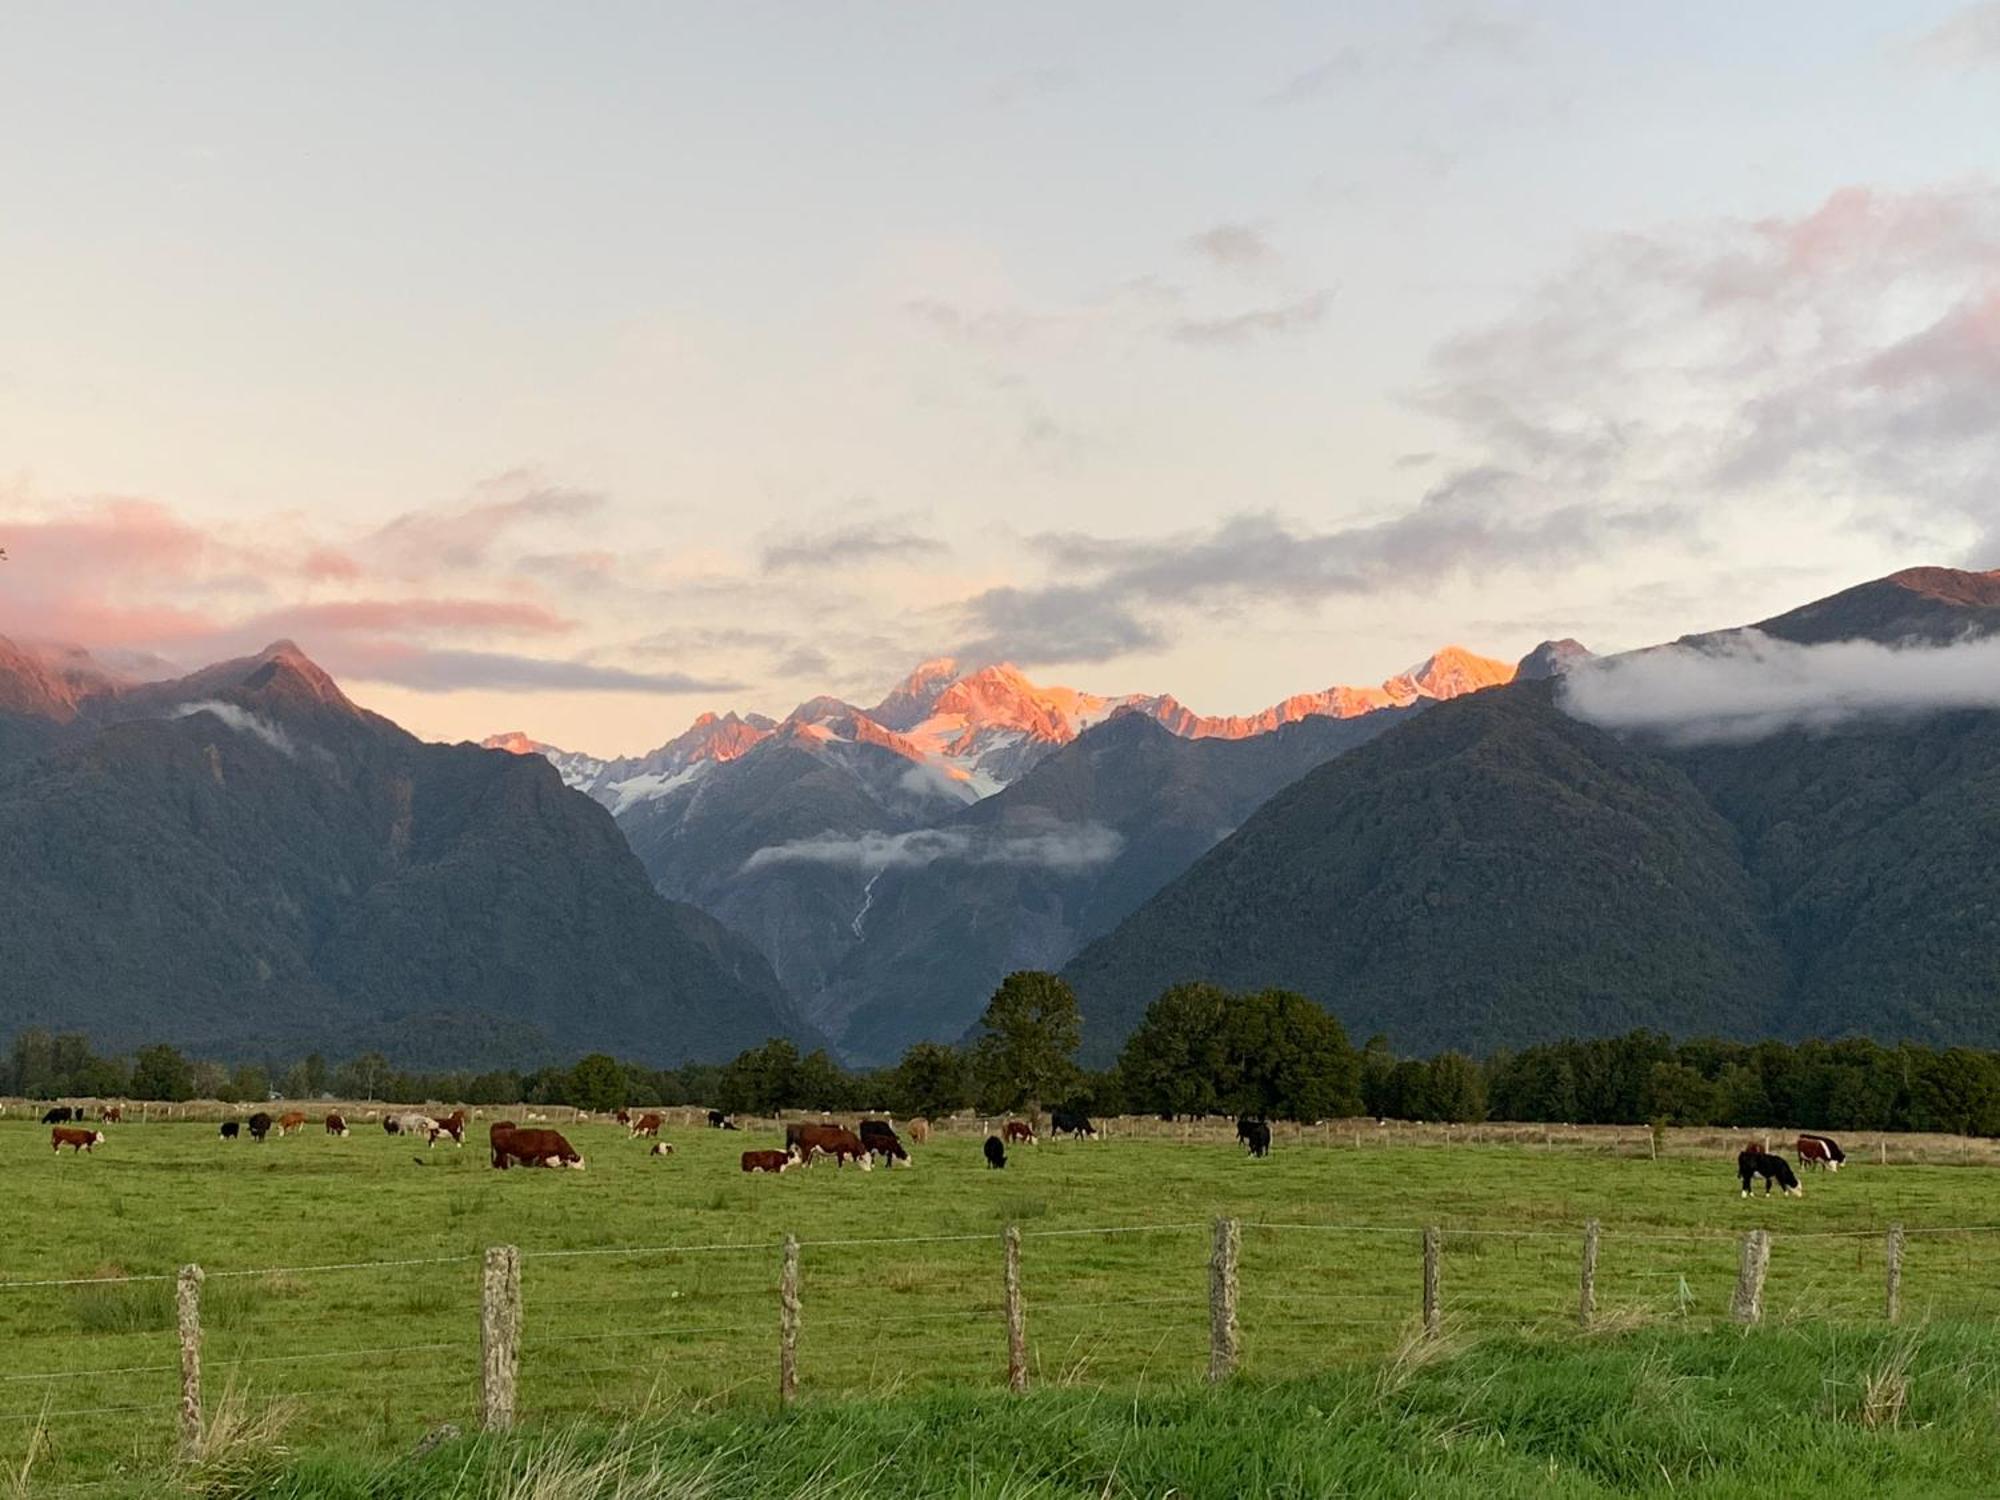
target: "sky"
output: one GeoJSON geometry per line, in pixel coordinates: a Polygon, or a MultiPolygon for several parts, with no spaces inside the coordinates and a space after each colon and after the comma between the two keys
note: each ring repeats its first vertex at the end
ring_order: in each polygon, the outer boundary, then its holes
{"type": "Polygon", "coordinates": [[[1102,692],[1170,692],[1202,713],[1249,712],[1297,691],[1381,680],[1449,642],[1510,658],[1553,636],[1608,651],[1749,621],[1909,564],[2000,564],[2000,3],[1417,4],[543,5],[25,5],[12,10],[0,73],[0,634],[146,652],[189,667],[294,638],[362,702],[435,739],[514,731],[597,754],[643,752],[708,708],[782,712],[818,692],[870,703],[919,660],[947,653],[1102,692]]]}

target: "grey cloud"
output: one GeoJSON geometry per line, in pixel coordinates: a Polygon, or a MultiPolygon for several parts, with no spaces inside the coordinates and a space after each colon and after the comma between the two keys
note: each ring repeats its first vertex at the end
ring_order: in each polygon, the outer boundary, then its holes
{"type": "Polygon", "coordinates": [[[1567,674],[1559,690],[1560,705],[1574,717],[1609,729],[1654,734],[1676,744],[1748,741],[1791,729],[1826,731],[1860,719],[1910,717],[1943,710],[2000,708],[2000,637],[1942,646],[1893,647],[1862,640],[1801,646],[1747,630],[1697,645],[1679,645],[1586,663],[1567,674]]]}
{"type": "Polygon", "coordinates": [[[558,690],[677,694],[739,691],[745,684],[737,681],[699,677],[679,672],[649,673],[579,661],[464,650],[430,650],[385,644],[377,646],[359,645],[327,653],[330,665],[343,676],[389,683],[426,691],[485,690],[524,692],[558,690]]]}
{"type": "Polygon", "coordinates": [[[948,550],[943,542],[922,534],[897,519],[851,523],[814,532],[794,532],[785,539],[765,545],[760,563],[765,573],[822,565],[836,566],[937,555],[948,550]]]}
{"type": "Polygon", "coordinates": [[[897,834],[871,832],[855,836],[824,834],[758,850],[744,864],[745,871],[792,863],[822,864],[880,873],[884,870],[921,868],[942,860],[977,865],[1006,864],[1038,867],[1062,872],[1081,871],[1113,860],[1125,844],[1121,834],[1099,824],[1055,825],[1023,833],[1006,834],[958,829],[929,829],[897,834]]]}
{"type": "Polygon", "coordinates": [[[1232,269],[1252,269],[1274,265],[1280,258],[1276,249],[1262,232],[1248,224],[1222,223],[1189,238],[1187,244],[1190,249],[1216,266],[1232,269]]]}
{"type": "Polygon", "coordinates": [[[1987,0],[1959,10],[1933,29],[1906,45],[1910,55],[1922,62],[1944,67],[1969,70],[2000,65],[2000,0],[1987,0]]]}
{"type": "Polygon", "coordinates": [[[1100,588],[1051,585],[1034,587],[998,587],[979,594],[961,606],[965,628],[974,633],[951,652],[966,662],[1012,661],[1021,664],[1103,661],[1165,644],[1165,634],[1135,616],[1124,604],[1100,588]]]}
{"type": "Polygon", "coordinates": [[[1358,47],[1348,46],[1340,49],[1319,63],[1295,75],[1265,102],[1276,105],[1290,105],[1326,97],[1367,72],[1368,58],[1358,47]]]}
{"type": "Polygon", "coordinates": [[[288,758],[297,758],[297,748],[288,733],[280,726],[235,704],[217,700],[206,700],[178,705],[169,716],[176,719],[199,715],[212,716],[234,731],[259,740],[288,758]]]}
{"type": "Polygon", "coordinates": [[[1308,329],[1320,324],[1333,295],[1326,291],[1318,291],[1295,299],[1238,313],[1208,318],[1182,318],[1168,325],[1169,336],[1182,343],[1200,347],[1228,347],[1308,329]]]}
{"type": "Polygon", "coordinates": [[[456,509],[432,508],[408,512],[381,526],[361,543],[362,551],[419,571],[474,568],[487,561],[496,543],[509,529],[537,521],[578,519],[602,507],[604,497],[593,492],[536,482],[529,474],[509,474],[481,488],[488,492],[499,491],[505,498],[489,499],[456,509]]]}

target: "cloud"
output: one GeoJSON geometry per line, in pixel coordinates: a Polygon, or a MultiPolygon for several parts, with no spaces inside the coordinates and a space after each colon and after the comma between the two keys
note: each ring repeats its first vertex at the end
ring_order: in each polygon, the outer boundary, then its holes
{"type": "Polygon", "coordinates": [[[179,705],[168,716],[177,719],[203,714],[212,716],[236,732],[256,738],[288,758],[296,759],[297,749],[287,732],[281,727],[234,704],[216,700],[207,700],[179,705]]]}
{"type": "Polygon", "coordinates": [[[1864,640],[1802,645],[1744,630],[1695,645],[1684,644],[1584,663],[1561,680],[1557,701],[1572,716],[1603,728],[1656,735],[1674,744],[1750,741],[1792,729],[1828,731],[1862,719],[1906,718],[1939,711],[2000,708],[2000,636],[1941,646],[1887,646],[1864,640]]]}
{"type": "Polygon", "coordinates": [[[422,691],[447,692],[473,689],[520,692],[551,690],[675,694],[739,691],[744,685],[739,681],[673,672],[641,672],[579,660],[543,658],[488,651],[426,648],[399,642],[356,642],[335,645],[324,653],[324,664],[343,677],[389,683],[422,691]]]}
{"type": "Polygon", "coordinates": [[[1186,243],[1191,250],[1216,266],[1231,270],[1261,269],[1277,264],[1281,258],[1276,249],[1263,233],[1250,225],[1235,223],[1222,223],[1189,238],[1186,243]]]}
{"type": "Polygon", "coordinates": [[[1363,76],[1368,68],[1368,57],[1357,47],[1345,46],[1310,68],[1295,75],[1267,99],[1267,103],[1281,106],[1301,103],[1329,96],[1363,76]]]}
{"type": "Polygon", "coordinates": [[[948,550],[943,542],[914,530],[904,521],[887,519],[846,524],[817,531],[793,531],[784,540],[766,544],[761,557],[762,571],[770,573],[799,568],[873,563],[936,555],[948,550]]]}
{"type": "Polygon", "coordinates": [[[482,485],[482,493],[498,496],[454,509],[429,508],[407,512],[382,526],[358,542],[355,549],[386,566],[426,575],[440,571],[475,569],[487,562],[504,536],[516,528],[548,521],[575,521],[602,507],[605,497],[592,492],[544,483],[524,472],[514,472],[482,485]]]}
{"type": "Polygon", "coordinates": [[[470,631],[539,634],[568,632],[575,624],[543,606],[521,600],[441,599],[366,599],[297,605],[253,617],[234,629],[244,639],[264,641],[277,637],[318,636],[327,633],[420,633],[470,631]]]}
{"type": "Polygon", "coordinates": [[[1167,328],[1168,336],[1180,342],[1199,347],[1230,347],[1310,329],[1321,322],[1333,296],[1329,291],[1317,291],[1288,301],[1233,314],[1204,318],[1190,317],[1172,321],[1167,328]]]}
{"type": "Polygon", "coordinates": [[[978,865],[1023,865],[1071,874],[1114,860],[1125,844],[1121,834],[1100,824],[1059,825],[1026,833],[1004,834],[949,828],[890,834],[872,832],[854,836],[827,833],[761,849],[752,854],[743,867],[746,872],[775,865],[806,863],[869,871],[922,868],[941,861],[978,865]]]}
{"type": "Polygon", "coordinates": [[[1909,54],[1919,61],[1942,67],[1969,70],[2000,65],[2000,0],[1987,0],[1960,10],[1920,37],[1906,44],[1909,54]]]}
{"type": "Polygon", "coordinates": [[[1119,600],[1096,588],[1058,585],[1030,587],[1003,586],[983,591],[958,607],[964,629],[974,632],[950,653],[974,664],[1006,660],[1025,665],[1053,662],[1096,662],[1162,646],[1167,639],[1159,629],[1139,619],[1119,600]]]}

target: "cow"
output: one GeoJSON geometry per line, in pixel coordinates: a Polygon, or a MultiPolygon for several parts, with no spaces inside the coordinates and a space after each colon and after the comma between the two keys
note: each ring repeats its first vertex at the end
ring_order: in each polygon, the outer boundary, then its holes
{"type": "Polygon", "coordinates": [[[252,1139],[262,1143],[275,1124],[273,1118],[268,1112],[259,1111],[251,1115],[246,1122],[246,1128],[252,1139]]]}
{"type": "Polygon", "coordinates": [[[871,1154],[857,1135],[844,1127],[832,1124],[796,1124],[787,1127],[787,1149],[795,1149],[808,1167],[818,1156],[829,1156],[835,1159],[837,1167],[844,1167],[851,1159],[864,1171],[872,1170],[873,1160],[871,1154]]]}
{"type": "Polygon", "coordinates": [[[547,1129],[523,1129],[504,1121],[494,1123],[489,1132],[493,1166],[504,1171],[514,1160],[528,1166],[568,1167],[583,1170],[584,1163],[576,1151],[559,1132],[547,1129]]]}
{"type": "Polygon", "coordinates": [[[78,1128],[73,1126],[57,1125],[52,1129],[51,1136],[52,1151],[58,1153],[63,1146],[68,1145],[76,1152],[87,1152],[106,1139],[101,1131],[78,1128]]]}
{"type": "Polygon", "coordinates": [[[1796,1140],[1795,1147],[1800,1167],[1804,1169],[1823,1167],[1829,1171],[1837,1171],[1846,1159],[1844,1151],[1831,1138],[1815,1134],[1800,1134],[1796,1140]]]}
{"type": "Polygon", "coordinates": [[[278,1119],[276,1127],[279,1135],[282,1136],[302,1130],[307,1122],[307,1116],[302,1111],[291,1111],[284,1114],[278,1119]]]}
{"type": "Polygon", "coordinates": [[[462,1146],[467,1122],[465,1111],[461,1108],[434,1121],[436,1129],[431,1138],[433,1144],[440,1134],[447,1136],[453,1141],[455,1146],[462,1146]]]}
{"type": "Polygon", "coordinates": [[[752,1150],[741,1153],[741,1170],[746,1173],[782,1173],[798,1163],[798,1158],[790,1151],[766,1150],[752,1150]]]}
{"type": "Polygon", "coordinates": [[[423,1137],[430,1146],[434,1146],[436,1140],[443,1131],[438,1121],[426,1114],[412,1111],[404,1113],[398,1117],[398,1133],[406,1136],[423,1137]]]}
{"type": "Polygon", "coordinates": [[[628,1117],[626,1122],[629,1138],[639,1138],[643,1137],[656,1138],[664,1121],[659,1113],[650,1112],[628,1117]]]}
{"type": "Polygon", "coordinates": [[[391,1113],[382,1117],[382,1126],[386,1134],[394,1136],[400,1133],[399,1117],[391,1113]]]}
{"type": "Polygon", "coordinates": [[[655,1141],[648,1155],[655,1157],[665,1156],[674,1154],[675,1149],[671,1143],[660,1141],[655,1141]]]}
{"type": "Polygon", "coordinates": [[[1753,1176],[1761,1176],[1765,1183],[1765,1195],[1769,1196],[1774,1184],[1782,1189],[1784,1196],[1803,1196],[1803,1190],[1790,1165],[1780,1156],[1767,1153],[1759,1145],[1753,1144],[1740,1151],[1737,1161],[1737,1173],[1741,1181],[1743,1198],[1751,1197],[1751,1185],[1753,1176]]]}
{"type": "Polygon", "coordinates": [[[1033,1125],[1026,1120],[1009,1120],[1002,1129],[1002,1137],[1007,1144],[1036,1144],[1036,1135],[1033,1125]]]}
{"type": "Polygon", "coordinates": [[[621,1107],[613,1112],[614,1121],[622,1125],[630,1125],[633,1113],[629,1108],[621,1107]]]}
{"type": "Polygon", "coordinates": [[[42,1117],[41,1123],[47,1125],[65,1124],[81,1116],[70,1106],[55,1106],[46,1111],[42,1117]]]}
{"type": "Polygon", "coordinates": [[[104,1122],[115,1123],[122,1122],[124,1108],[120,1105],[110,1105],[100,1111],[100,1119],[104,1122]]]}
{"type": "Polygon", "coordinates": [[[906,1167],[911,1165],[911,1159],[891,1126],[886,1121],[864,1119],[859,1125],[859,1137],[864,1147],[872,1154],[880,1154],[886,1165],[893,1167],[899,1163],[906,1167]]]}
{"type": "Polygon", "coordinates": [[[914,1141],[919,1144],[927,1144],[932,1128],[930,1122],[923,1118],[917,1118],[909,1122],[908,1131],[914,1141]]]}
{"type": "Polygon", "coordinates": [[[722,1129],[731,1128],[726,1115],[720,1110],[711,1108],[707,1112],[707,1124],[709,1128],[722,1129]]]}
{"type": "Polygon", "coordinates": [[[240,1123],[234,1120],[221,1122],[219,1129],[219,1137],[223,1139],[237,1139],[240,1133],[240,1123]]]}
{"type": "Polygon", "coordinates": [[[349,1133],[348,1127],[343,1116],[336,1112],[329,1112],[324,1119],[324,1127],[326,1135],[333,1136],[346,1137],[349,1133]]]}
{"type": "Polygon", "coordinates": [[[1271,1133],[1268,1123],[1260,1119],[1245,1117],[1237,1121],[1237,1138],[1246,1145],[1252,1157],[1263,1157],[1268,1155],[1271,1143],[1271,1133]]]}
{"type": "Polygon", "coordinates": [[[1080,1139],[1095,1139],[1098,1133],[1096,1127],[1081,1110],[1058,1108],[1051,1113],[1051,1136],[1072,1135],[1080,1139]]]}
{"type": "Polygon", "coordinates": [[[989,1135],[985,1141],[983,1150],[988,1167],[992,1169],[1003,1169],[1006,1165],[1006,1153],[1001,1137],[989,1135]]]}

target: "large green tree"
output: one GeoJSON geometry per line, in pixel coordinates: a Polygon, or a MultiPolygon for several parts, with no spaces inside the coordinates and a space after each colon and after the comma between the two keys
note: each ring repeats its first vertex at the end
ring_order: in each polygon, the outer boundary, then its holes
{"type": "Polygon", "coordinates": [[[193,1097],[193,1074],[187,1058],[175,1047],[161,1044],[142,1048],[136,1054],[132,1078],[132,1094],[141,1099],[171,1102],[182,1101],[193,1097]]]}
{"type": "Polygon", "coordinates": [[[1081,1036],[1081,1016],[1075,995],[1068,984],[1051,973],[1019,970],[1004,979],[985,1009],[971,1059],[976,1100],[980,1109],[996,1112],[1015,1109],[1030,1102],[1054,1102],[1064,1099],[1080,1074],[1074,1059],[1081,1036]]]}
{"type": "Polygon", "coordinates": [[[971,1094],[966,1056],[957,1049],[937,1042],[917,1042],[907,1049],[891,1075],[890,1096],[895,1109],[907,1116],[941,1117],[968,1106],[971,1094]]]}

